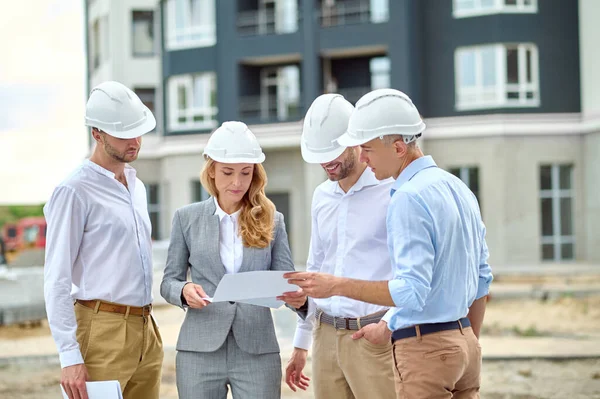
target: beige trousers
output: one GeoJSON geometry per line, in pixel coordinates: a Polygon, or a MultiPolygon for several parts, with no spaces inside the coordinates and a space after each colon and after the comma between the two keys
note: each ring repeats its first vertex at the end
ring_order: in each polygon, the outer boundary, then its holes
{"type": "Polygon", "coordinates": [[[154,320],[152,316],[138,316],[98,311],[88,308],[76,303],[75,308],[77,323],[77,337],[86,367],[90,376],[90,381],[109,380],[119,380],[123,393],[124,399],[158,399],[159,395],[163,353],[162,341],[154,320]]]}
{"type": "Polygon", "coordinates": [[[475,399],[479,397],[481,362],[481,347],[471,328],[467,328],[445,331],[414,337],[402,339],[395,341],[393,350],[395,367],[396,391],[398,399],[475,399]]]}
{"type": "Polygon", "coordinates": [[[357,331],[347,330],[336,330],[331,325],[317,321],[313,335],[312,370],[315,399],[395,399],[392,348],[391,342],[381,345],[372,344],[364,338],[353,340],[351,335],[357,331]]]}

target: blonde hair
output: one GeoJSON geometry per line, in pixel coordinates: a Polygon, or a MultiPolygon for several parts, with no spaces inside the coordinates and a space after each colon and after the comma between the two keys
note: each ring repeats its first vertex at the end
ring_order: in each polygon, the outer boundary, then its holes
{"type": "MultiPolygon", "coordinates": [[[[239,233],[246,247],[265,248],[270,244],[274,237],[274,224],[275,206],[271,200],[266,197],[264,189],[267,183],[267,176],[264,167],[260,164],[254,164],[254,168],[252,180],[248,190],[242,199],[242,205],[239,217],[239,233]]],[[[210,175],[211,170],[214,171],[216,162],[212,159],[208,158],[202,169],[200,176],[201,183],[210,195],[218,199],[218,193],[216,188],[215,181],[210,175]]]]}

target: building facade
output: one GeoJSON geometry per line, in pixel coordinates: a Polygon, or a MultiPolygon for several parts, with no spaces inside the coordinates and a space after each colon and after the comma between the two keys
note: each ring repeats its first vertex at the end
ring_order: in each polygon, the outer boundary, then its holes
{"type": "Polygon", "coordinates": [[[267,192],[285,216],[295,262],[305,263],[310,235],[310,204],[314,188],[326,177],[319,166],[304,164],[300,154],[301,119],[313,99],[325,92],[339,92],[352,102],[373,88],[390,87],[402,90],[413,98],[428,126],[420,145],[443,167],[463,179],[478,196],[487,230],[492,262],[497,265],[537,264],[547,262],[600,262],[600,201],[594,187],[600,176],[600,100],[599,55],[594,50],[594,38],[600,37],[596,20],[600,15],[600,4],[594,0],[326,0],[165,0],[158,2],[155,19],[160,61],[159,133],[145,142],[136,167],[140,176],[151,188],[156,238],[168,239],[173,212],[179,207],[207,197],[197,178],[204,161],[201,154],[210,132],[226,120],[242,120],[251,126],[268,156],[264,164],[269,177],[267,192]]]}
{"type": "MultiPolygon", "coordinates": [[[[161,31],[158,11],[158,0],[86,0],[85,7],[87,46],[87,67],[88,91],[100,83],[109,80],[119,81],[134,91],[147,106],[160,118],[160,110],[159,101],[161,97],[160,76],[159,35],[155,33],[161,31]]],[[[159,223],[158,186],[148,184],[149,209],[152,222],[157,227],[153,233],[154,238],[160,237],[159,223]]],[[[158,141],[160,126],[155,131],[145,136],[145,140],[151,144],[158,141]]]]}

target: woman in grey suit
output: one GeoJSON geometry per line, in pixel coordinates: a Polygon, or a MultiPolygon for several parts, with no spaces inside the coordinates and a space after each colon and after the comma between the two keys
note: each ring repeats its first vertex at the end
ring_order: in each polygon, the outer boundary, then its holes
{"type": "MultiPolygon", "coordinates": [[[[166,268],[161,286],[161,294],[169,303],[188,309],[177,343],[176,372],[177,386],[180,398],[226,399],[228,384],[235,399],[262,399],[281,398],[281,361],[271,313],[269,308],[234,302],[209,303],[201,298],[212,297],[219,282],[226,273],[239,273],[258,270],[294,270],[283,217],[266,196],[264,190],[267,180],[262,163],[265,157],[253,133],[242,122],[226,122],[210,136],[204,154],[207,160],[201,173],[202,184],[212,196],[207,200],[178,209],[174,215],[166,268]],[[192,282],[186,281],[190,270],[192,282]]],[[[306,296],[300,291],[282,297],[290,307],[300,308],[306,303],[306,296]]]]}

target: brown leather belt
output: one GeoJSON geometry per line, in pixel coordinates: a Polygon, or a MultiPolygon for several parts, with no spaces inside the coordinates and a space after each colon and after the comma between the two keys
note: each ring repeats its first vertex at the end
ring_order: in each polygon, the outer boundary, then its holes
{"type": "Polygon", "coordinates": [[[366,325],[371,324],[378,323],[387,311],[382,311],[368,315],[363,317],[355,318],[345,318],[332,316],[325,313],[320,309],[316,309],[315,316],[316,320],[331,325],[336,329],[359,330],[366,325]]]}
{"type": "Polygon", "coordinates": [[[150,315],[152,308],[151,304],[141,307],[132,306],[117,304],[96,300],[81,300],[77,299],[76,302],[88,308],[94,309],[95,310],[98,305],[97,311],[116,313],[123,314],[127,314],[137,316],[146,316],[150,315]]]}

